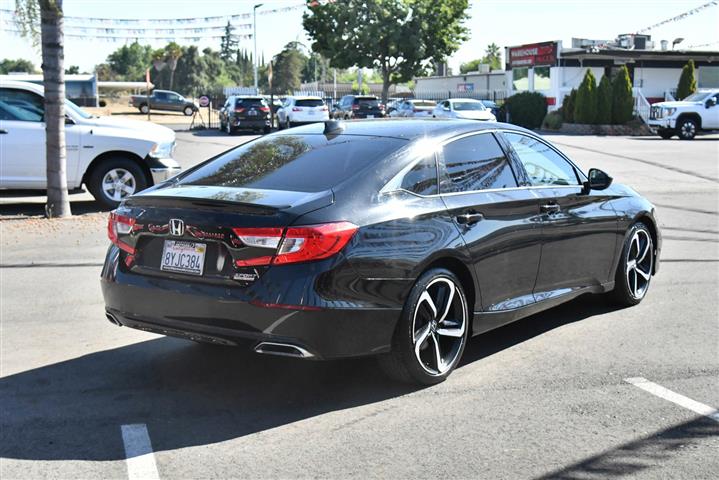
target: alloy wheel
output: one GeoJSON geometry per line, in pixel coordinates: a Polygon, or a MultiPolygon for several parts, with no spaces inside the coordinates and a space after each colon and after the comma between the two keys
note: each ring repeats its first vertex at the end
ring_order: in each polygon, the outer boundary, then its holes
{"type": "Polygon", "coordinates": [[[457,288],[450,278],[440,277],[431,281],[421,294],[415,308],[412,324],[413,342],[413,348],[415,356],[422,368],[429,374],[435,376],[441,375],[453,368],[462,351],[467,325],[467,314],[466,305],[461,290],[457,288]]]}
{"type": "Polygon", "coordinates": [[[122,168],[116,168],[108,171],[104,176],[102,182],[102,189],[105,196],[113,201],[118,202],[136,192],[137,186],[136,179],[132,173],[122,168]]]}
{"type": "Polygon", "coordinates": [[[627,255],[626,278],[630,294],[636,299],[641,299],[647,292],[651,278],[653,266],[652,238],[646,230],[638,229],[634,233],[630,242],[627,255]]]}

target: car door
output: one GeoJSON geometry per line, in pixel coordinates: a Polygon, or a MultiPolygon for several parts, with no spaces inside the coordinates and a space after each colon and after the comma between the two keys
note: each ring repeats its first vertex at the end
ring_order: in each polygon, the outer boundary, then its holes
{"type": "Polygon", "coordinates": [[[540,260],[541,240],[541,225],[539,221],[539,202],[530,189],[519,187],[511,165],[493,132],[484,132],[460,137],[445,144],[441,152],[439,164],[441,196],[464,239],[479,283],[483,311],[493,312],[517,308],[534,302],[533,291],[540,260]]]}
{"type": "Polygon", "coordinates": [[[604,191],[585,191],[583,183],[587,179],[571,162],[545,141],[535,136],[522,133],[506,131],[502,133],[511,149],[511,153],[522,166],[540,202],[542,233],[541,261],[534,292],[538,301],[563,294],[577,288],[600,285],[613,280],[612,268],[617,243],[619,239],[617,215],[611,204],[612,196],[604,191]]]}

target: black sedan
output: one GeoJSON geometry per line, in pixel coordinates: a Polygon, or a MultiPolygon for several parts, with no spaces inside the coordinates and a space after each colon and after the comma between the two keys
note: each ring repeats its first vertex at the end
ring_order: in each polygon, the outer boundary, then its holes
{"type": "Polygon", "coordinates": [[[282,131],[248,142],[128,199],[110,215],[108,231],[111,242],[101,276],[108,320],[116,324],[221,345],[248,345],[259,353],[318,359],[377,355],[384,369],[398,379],[423,384],[442,382],[457,365],[469,338],[587,293],[604,294],[617,305],[635,305],[644,298],[659,262],[661,240],[653,205],[628,187],[612,183],[610,176],[594,168],[586,175],[553,145],[531,132],[511,125],[458,120],[332,121],[282,131]]]}

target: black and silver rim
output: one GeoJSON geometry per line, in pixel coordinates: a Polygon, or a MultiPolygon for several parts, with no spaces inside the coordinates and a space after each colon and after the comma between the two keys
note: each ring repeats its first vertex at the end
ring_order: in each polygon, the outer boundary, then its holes
{"type": "Polygon", "coordinates": [[[108,171],[104,176],[102,182],[102,190],[105,196],[113,201],[118,202],[130,195],[134,194],[137,188],[136,179],[132,173],[122,168],[116,168],[108,171]]]}
{"type": "Polygon", "coordinates": [[[443,375],[454,367],[462,350],[467,326],[467,314],[466,305],[462,293],[450,278],[440,277],[433,280],[427,285],[421,294],[414,311],[412,326],[414,354],[420,365],[427,373],[433,376],[443,375]]]}
{"type": "Polygon", "coordinates": [[[681,125],[681,132],[682,136],[686,138],[690,138],[694,136],[696,133],[696,128],[693,122],[689,121],[685,122],[681,125]]]}
{"type": "Polygon", "coordinates": [[[627,256],[626,273],[627,284],[631,295],[636,299],[640,299],[644,297],[648,289],[651,278],[653,264],[652,241],[650,234],[646,230],[640,229],[635,231],[631,239],[627,256]]]}

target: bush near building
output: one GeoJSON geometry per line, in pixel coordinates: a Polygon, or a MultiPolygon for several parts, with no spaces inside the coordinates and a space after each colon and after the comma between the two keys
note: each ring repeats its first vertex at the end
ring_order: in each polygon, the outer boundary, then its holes
{"type": "Polygon", "coordinates": [[[682,72],[679,81],[677,91],[677,100],[682,100],[697,91],[697,85],[694,60],[689,60],[686,65],[682,68],[682,72]]]}
{"type": "Polygon", "coordinates": [[[615,77],[612,82],[612,123],[617,124],[623,124],[629,122],[633,117],[633,102],[632,85],[630,79],[628,70],[626,66],[622,66],[615,77]]]}
{"type": "Polygon", "coordinates": [[[574,107],[574,119],[576,123],[589,124],[593,124],[596,122],[597,110],[597,87],[595,78],[591,70],[588,69],[580,86],[577,94],[576,103],[574,107]]]}
{"type": "Polygon", "coordinates": [[[546,97],[540,93],[536,92],[521,92],[506,99],[505,104],[506,111],[509,113],[509,121],[514,124],[530,129],[535,129],[541,126],[543,120],[547,113],[547,104],[546,97]]]}
{"type": "Polygon", "coordinates": [[[601,80],[597,90],[597,103],[596,124],[612,124],[612,86],[608,75],[604,75],[601,80]]]}

